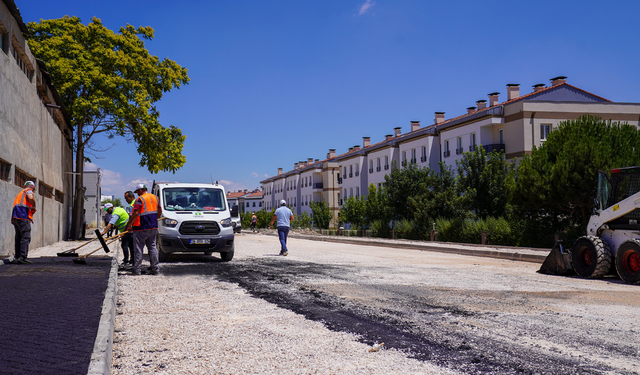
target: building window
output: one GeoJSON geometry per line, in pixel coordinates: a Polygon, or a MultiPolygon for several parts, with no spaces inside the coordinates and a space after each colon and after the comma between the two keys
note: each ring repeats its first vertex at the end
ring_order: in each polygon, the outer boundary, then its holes
{"type": "Polygon", "coordinates": [[[350,165],[349,168],[349,177],[353,177],[353,165],[350,165]]]}
{"type": "Polygon", "coordinates": [[[35,183],[35,178],[32,177],[23,172],[16,168],[15,169],[15,176],[14,181],[15,185],[20,186],[18,187],[24,188],[24,185],[26,181],[31,181],[35,183]]]}
{"type": "Polygon", "coordinates": [[[259,207],[262,207],[263,206],[262,202],[259,202],[259,207]]]}
{"type": "Polygon", "coordinates": [[[248,201],[246,204],[246,207],[250,207],[250,203],[248,201]]]}
{"type": "Polygon", "coordinates": [[[458,155],[462,154],[463,151],[462,146],[462,137],[457,137],[457,142],[456,155],[458,155]]]}
{"type": "Polygon", "coordinates": [[[369,172],[372,173],[373,173],[373,160],[370,160],[370,167],[369,172]]]}
{"type": "Polygon", "coordinates": [[[389,159],[388,154],[386,157],[385,155],[385,160],[384,169],[387,170],[389,169],[389,159]]]}
{"type": "Polygon", "coordinates": [[[407,162],[406,151],[402,151],[402,166],[406,166],[407,162]]]}
{"type": "Polygon", "coordinates": [[[444,157],[449,157],[450,155],[449,140],[446,140],[445,143],[444,153],[444,157]]]}
{"type": "Polygon", "coordinates": [[[421,151],[422,155],[421,156],[421,162],[423,162],[423,163],[427,161],[427,157],[426,146],[422,146],[421,151]]]}
{"type": "Polygon", "coordinates": [[[40,181],[38,185],[38,194],[42,196],[50,199],[53,198],[53,187],[47,185],[41,181],[40,181]]]}
{"type": "Polygon", "coordinates": [[[378,172],[381,171],[381,162],[380,158],[377,158],[377,169],[376,169],[378,172]]]}
{"type": "Polygon", "coordinates": [[[56,190],[55,195],[55,200],[63,204],[64,202],[64,193],[62,191],[56,190]]]}
{"type": "Polygon", "coordinates": [[[359,176],[359,163],[356,163],[356,167],[355,176],[359,176]]]}
{"type": "Polygon", "coordinates": [[[411,150],[411,163],[416,163],[417,160],[416,155],[416,149],[414,148],[412,149],[411,150]]]}
{"type": "Polygon", "coordinates": [[[347,169],[345,165],[344,169],[344,173],[343,174],[344,178],[347,178],[347,169]]]}
{"type": "Polygon", "coordinates": [[[540,127],[540,140],[542,141],[546,141],[551,130],[551,125],[549,124],[541,124],[540,127]]]}
{"type": "Polygon", "coordinates": [[[0,161],[0,180],[9,181],[10,170],[12,165],[1,160],[0,161]]]}
{"type": "Polygon", "coordinates": [[[256,207],[256,202],[253,202],[253,205],[251,206],[256,207]]]}
{"type": "Polygon", "coordinates": [[[470,136],[470,142],[469,151],[471,152],[475,151],[476,145],[476,135],[475,133],[471,133],[470,136]]]}
{"type": "Polygon", "coordinates": [[[504,144],[503,133],[503,129],[499,129],[498,134],[498,138],[499,144],[504,144]]]}
{"type": "Polygon", "coordinates": [[[359,187],[356,187],[356,198],[358,198],[360,194],[359,195],[360,191],[359,193],[359,187]]]}
{"type": "Polygon", "coordinates": [[[353,197],[353,188],[350,188],[350,197],[353,197]]]}

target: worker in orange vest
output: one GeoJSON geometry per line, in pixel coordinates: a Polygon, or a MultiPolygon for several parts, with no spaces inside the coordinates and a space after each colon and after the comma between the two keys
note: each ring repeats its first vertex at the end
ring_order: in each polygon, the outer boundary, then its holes
{"type": "Polygon", "coordinates": [[[161,216],[162,210],[159,204],[156,196],[147,192],[147,187],[143,184],[138,184],[135,191],[138,195],[133,206],[133,211],[129,218],[125,231],[129,231],[133,228],[135,261],[131,273],[134,275],[140,275],[144,248],[145,244],[149,255],[151,274],[156,276],[159,272],[159,262],[158,251],[156,245],[156,239],[158,224],[158,220],[161,216]]]}
{"type": "Polygon", "coordinates": [[[31,181],[26,181],[23,189],[14,199],[13,209],[11,222],[15,229],[15,257],[11,263],[18,264],[33,264],[27,259],[29,246],[31,239],[31,225],[33,222],[33,215],[36,211],[36,203],[34,195],[35,184],[31,181]]]}

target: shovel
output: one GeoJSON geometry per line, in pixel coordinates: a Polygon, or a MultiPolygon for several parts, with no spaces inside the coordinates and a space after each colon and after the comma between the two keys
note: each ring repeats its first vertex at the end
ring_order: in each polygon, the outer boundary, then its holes
{"type": "MultiPolygon", "coordinates": [[[[103,248],[102,246],[86,254],[81,257],[72,260],[72,261],[77,264],[82,264],[86,265],[87,264],[86,259],[87,257],[103,248]]],[[[116,241],[118,239],[116,238],[112,238],[109,242],[104,244],[104,246],[106,246],[116,241]]],[[[120,236],[118,235],[119,236],[114,236],[116,237],[120,236]]]]}

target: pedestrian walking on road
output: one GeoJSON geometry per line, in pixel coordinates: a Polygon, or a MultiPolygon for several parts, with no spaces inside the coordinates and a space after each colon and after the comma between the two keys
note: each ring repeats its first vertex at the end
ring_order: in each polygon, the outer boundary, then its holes
{"type": "Polygon", "coordinates": [[[252,215],[250,226],[252,230],[252,232],[255,232],[255,228],[257,223],[257,217],[254,212],[252,215]]]}
{"type": "Polygon", "coordinates": [[[158,225],[158,218],[161,217],[162,210],[158,203],[156,196],[147,192],[147,187],[143,184],[138,184],[135,191],[139,195],[134,203],[133,210],[126,227],[126,231],[133,229],[134,236],[135,256],[135,262],[132,271],[132,275],[140,275],[144,246],[146,245],[151,265],[151,274],[155,275],[159,273],[159,264],[158,251],[156,245],[156,237],[158,225]]]}
{"type": "Polygon", "coordinates": [[[31,181],[26,181],[23,190],[15,197],[13,207],[11,222],[15,230],[15,255],[14,260],[10,263],[19,264],[33,264],[28,258],[28,251],[31,238],[31,225],[33,222],[33,215],[36,211],[36,203],[34,195],[35,184],[31,181]]]}
{"type": "Polygon", "coordinates": [[[286,207],[286,200],[280,200],[281,206],[275,211],[274,215],[271,220],[270,227],[272,226],[277,219],[277,226],[278,236],[281,244],[281,248],[280,255],[284,256],[288,255],[288,251],[286,243],[288,234],[290,229],[290,222],[295,220],[293,214],[290,209],[286,207]]]}
{"type": "MultiPolygon", "coordinates": [[[[124,259],[123,262],[122,267],[133,266],[135,262],[134,249],[134,240],[133,233],[130,231],[121,235],[122,239],[122,246],[124,259]]],[[[131,216],[133,212],[133,207],[135,199],[134,193],[130,191],[126,191],[124,195],[127,204],[125,208],[127,215],[131,216]]]]}

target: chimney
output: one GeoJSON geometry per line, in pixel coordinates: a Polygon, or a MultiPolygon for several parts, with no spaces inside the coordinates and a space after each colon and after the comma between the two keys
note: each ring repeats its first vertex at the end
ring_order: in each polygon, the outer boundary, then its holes
{"type": "Polygon", "coordinates": [[[511,100],[516,98],[520,96],[519,91],[519,84],[507,84],[507,100],[511,100]]]}
{"type": "Polygon", "coordinates": [[[244,193],[247,193],[249,191],[246,189],[244,189],[244,193]]]}
{"type": "Polygon", "coordinates": [[[335,149],[329,149],[329,153],[327,155],[327,159],[331,159],[335,157],[335,149]]]}
{"type": "Polygon", "coordinates": [[[486,100],[480,100],[476,101],[477,106],[477,110],[481,110],[485,108],[486,108],[486,100]]]}
{"type": "Polygon", "coordinates": [[[277,175],[279,175],[283,174],[283,168],[278,168],[278,172],[277,175]]]}
{"type": "Polygon", "coordinates": [[[397,127],[393,129],[395,130],[394,131],[395,137],[399,137],[401,134],[401,127],[397,127]]]}
{"type": "Polygon", "coordinates": [[[369,147],[370,145],[370,137],[363,137],[363,148],[369,147]]]}
{"type": "Polygon", "coordinates": [[[316,164],[318,161],[319,163],[319,159],[315,159],[316,164]]]}
{"type": "Polygon", "coordinates": [[[360,146],[358,145],[354,145],[353,148],[354,151],[358,151],[360,150],[360,146]]]}
{"type": "Polygon", "coordinates": [[[416,131],[420,128],[420,121],[411,121],[411,132],[416,131]]]}
{"type": "Polygon", "coordinates": [[[444,122],[445,118],[445,112],[435,112],[435,124],[439,124],[443,122],[444,122]]]}
{"type": "Polygon", "coordinates": [[[568,77],[563,76],[560,76],[550,79],[552,86],[556,86],[561,84],[566,83],[566,78],[568,77]]]}
{"type": "Polygon", "coordinates": [[[498,104],[499,102],[499,92],[488,93],[489,99],[489,107],[492,107],[498,104]]]}
{"type": "Polygon", "coordinates": [[[299,164],[299,168],[303,168],[307,166],[307,163],[304,161],[300,161],[299,164]]]}
{"type": "Polygon", "coordinates": [[[308,158],[307,161],[307,165],[309,165],[313,164],[313,158],[308,158]]]}
{"type": "Polygon", "coordinates": [[[385,140],[388,140],[393,138],[393,135],[391,134],[389,134],[385,136],[385,140]]]}
{"type": "Polygon", "coordinates": [[[297,170],[299,167],[299,163],[294,163],[294,170],[297,170]]]}
{"type": "Polygon", "coordinates": [[[541,90],[545,89],[545,85],[543,84],[537,84],[532,86],[534,90],[534,92],[537,92],[541,90]]]}
{"type": "Polygon", "coordinates": [[[353,147],[350,147],[348,150],[349,153],[353,151],[353,147]]]}
{"type": "Polygon", "coordinates": [[[471,106],[473,107],[468,107],[467,110],[467,114],[471,114],[471,113],[475,112],[476,108],[477,107],[475,107],[471,106]]]}

